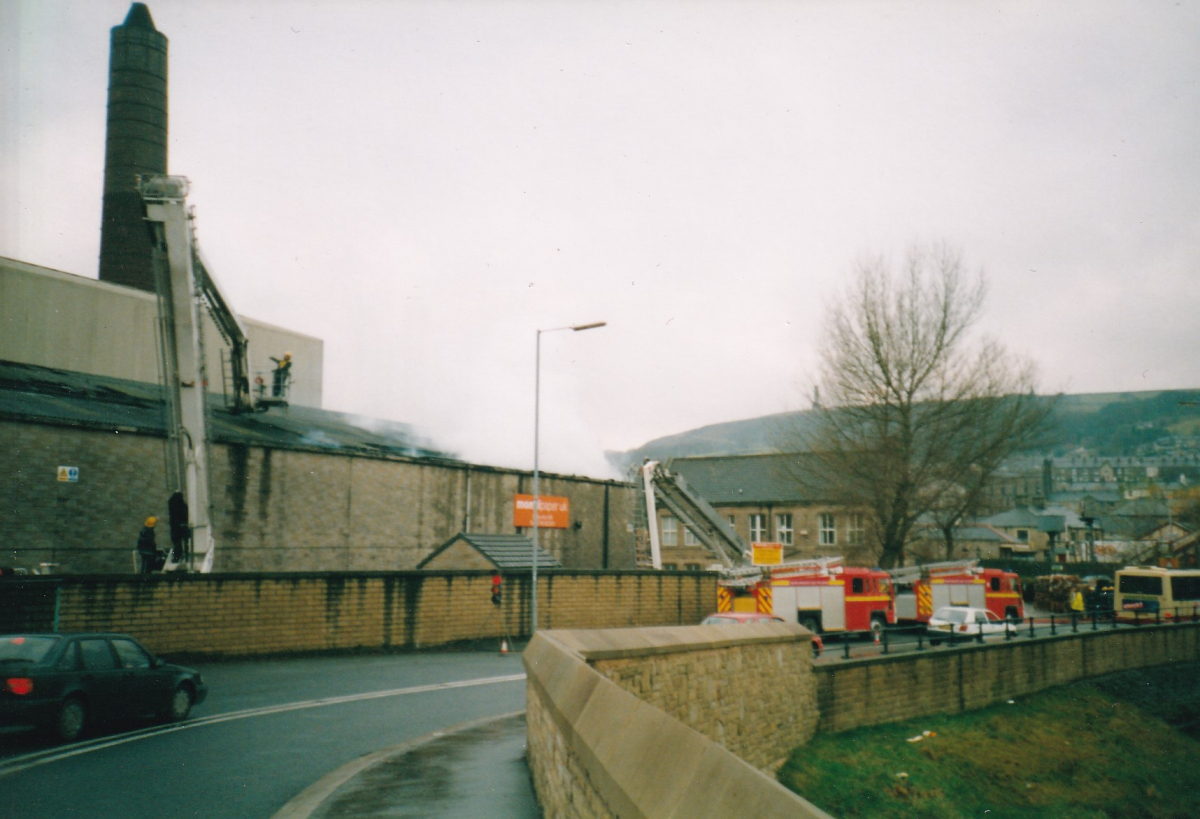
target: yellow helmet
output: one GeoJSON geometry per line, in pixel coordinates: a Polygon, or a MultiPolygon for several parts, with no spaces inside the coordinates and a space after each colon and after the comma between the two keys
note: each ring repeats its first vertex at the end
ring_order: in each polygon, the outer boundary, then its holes
{"type": "Polygon", "coordinates": [[[292,357],[292,353],[289,351],[290,352],[285,352],[284,357],[285,359],[289,359],[292,357]]]}
{"type": "Polygon", "coordinates": [[[149,516],[145,522],[145,526],[150,527],[154,527],[157,522],[157,518],[154,516],[149,516]]]}

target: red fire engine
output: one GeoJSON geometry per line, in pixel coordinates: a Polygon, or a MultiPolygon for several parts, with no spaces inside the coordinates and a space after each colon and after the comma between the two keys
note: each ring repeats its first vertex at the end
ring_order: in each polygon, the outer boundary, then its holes
{"type": "Polygon", "coordinates": [[[814,633],[847,632],[881,632],[885,626],[896,622],[893,588],[888,572],[877,569],[843,566],[839,556],[790,563],[770,568],[758,567],[730,570],[718,587],[718,611],[755,611],[774,614],[788,622],[799,623],[814,633]]]}
{"type": "Polygon", "coordinates": [[[1003,619],[1023,619],[1024,613],[1020,580],[1017,574],[999,569],[982,568],[974,560],[931,564],[893,569],[890,574],[896,588],[895,603],[897,618],[902,621],[927,622],[937,608],[954,605],[985,608],[1003,619]]]}

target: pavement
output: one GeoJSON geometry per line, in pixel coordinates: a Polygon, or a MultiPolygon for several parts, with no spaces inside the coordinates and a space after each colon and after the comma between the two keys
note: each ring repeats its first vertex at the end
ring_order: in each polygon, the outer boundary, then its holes
{"type": "Polygon", "coordinates": [[[338,819],[345,816],[360,819],[395,819],[399,817],[464,817],[487,816],[497,819],[535,819],[541,816],[526,762],[526,732],[524,711],[464,723],[363,757],[336,770],[302,792],[274,815],[273,819],[338,819]]]}

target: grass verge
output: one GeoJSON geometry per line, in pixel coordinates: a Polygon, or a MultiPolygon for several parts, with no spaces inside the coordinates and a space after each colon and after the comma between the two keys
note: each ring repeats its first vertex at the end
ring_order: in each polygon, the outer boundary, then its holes
{"type": "Polygon", "coordinates": [[[1120,674],[1063,687],[969,713],[939,716],[818,737],[794,752],[778,774],[779,781],[828,812],[838,817],[927,817],[931,819],[1034,817],[1094,818],[1101,817],[1192,817],[1200,815],[1200,741],[1200,664],[1187,664],[1120,674]]]}

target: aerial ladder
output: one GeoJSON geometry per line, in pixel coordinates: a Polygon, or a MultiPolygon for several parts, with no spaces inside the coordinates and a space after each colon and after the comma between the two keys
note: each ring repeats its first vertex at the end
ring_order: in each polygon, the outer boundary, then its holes
{"type": "Polygon", "coordinates": [[[202,328],[202,305],[231,349],[229,395],[233,413],[255,410],[249,383],[247,334],[201,255],[195,237],[192,215],[185,203],[190,184],[185,177],[156,175],[139,177],[138,184],[152,241],[158,312],[159,351],[167,408],[167,473],[173,547],[180,536],[184,545],[169,552],[164,570],[212,571],[215,546],[211,521],[209,441],[205,396],[207,383],[202,328]]]}
{"type": "Polygon", "coordinates": [[[652,566],[656,569],[662,569],[661,550],[657,521],[657,508],[660,501],[725,567],[744,566],[750,562],[747,547],[725,519],[697,493],[689,487],[683,476],[670,471],[668,467],[654,460],[648,460],[640,467],[645,500],[652,566]]]}

